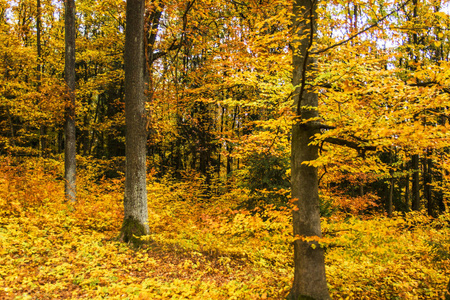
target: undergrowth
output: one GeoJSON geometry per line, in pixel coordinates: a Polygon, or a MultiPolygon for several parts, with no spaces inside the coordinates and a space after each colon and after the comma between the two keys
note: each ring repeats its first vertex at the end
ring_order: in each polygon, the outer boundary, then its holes
{"type": "MultiPolygon", "coordinates": [[[[149,178],[148,194],[150,235],[146,244],[137,251],[116,239],[122,224],[123,179],[93,181],[89,170],[79,171],[78,186],[78,202],[74,205],[64,202],[62,172],[62,163],[56,160],[28,159],[20,163],[2,157],[0,161],[0,299],[256,299],[284,299],[288,294],[293,277],[291,219],[289,209],[267,207],[263,210],[251,213],[235,209],[249,195],[244,190],[230,189],[225,194],[206,199],[200,194],[201,182],[175,182],[168,179],[156,180],[149,178]]],[[[442,299],[450,275],[449,214],[432,220],[420,212],[392,217],[374,216],[369,219],[331,217],[322,219],[325,237],[327,276],[332,299],[442,299]]]]}

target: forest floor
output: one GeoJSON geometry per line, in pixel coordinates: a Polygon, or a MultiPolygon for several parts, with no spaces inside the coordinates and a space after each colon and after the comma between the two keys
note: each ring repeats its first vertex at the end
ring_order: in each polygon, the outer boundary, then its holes
{"type": "MultiPolygon", "coordinates": [[[[107,180],[95,178],[100,166],[81,169],[78,174],[78,202],[74,204],[64,202],[62,172],[62,163],[52,160],[28,159],[19,164],[3,156],[0,160],[0,299],[284,299],[289,291],[293,277],[291,219],[289,209],[277,210],[269,208],[253,213],[235,209],[237,203],[247,196],[245,191],[236,188],[207,200],[201,197],[201,180],[178,183],[166,179],[149,180],[149,224],[151,232],[148,243],[138,251],[116,241],[122,219],[123,180],[107,180]]],[[[330,292],[333,299],[442,299],[450,274],[450,214],[432,219],[418,212],[388,218],[382,215],[361,217],[336,215],[322,220],[326,246],[326,269],[330,292]]]]}

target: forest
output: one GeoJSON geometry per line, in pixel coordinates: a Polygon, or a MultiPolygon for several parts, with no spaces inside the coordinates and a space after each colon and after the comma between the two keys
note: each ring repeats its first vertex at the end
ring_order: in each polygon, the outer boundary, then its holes
{"type": "Polygon", "coordinates": [[[0,299],[318,299],[450,299],[450,1],[444,0],[216,0],[0,0],[0,299]]]}

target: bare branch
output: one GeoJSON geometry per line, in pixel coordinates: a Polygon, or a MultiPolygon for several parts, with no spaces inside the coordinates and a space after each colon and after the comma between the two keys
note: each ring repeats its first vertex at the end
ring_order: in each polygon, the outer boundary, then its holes
{"type": "Polygon", "coordinates": [[[388,14],[378,20],[373,24],[358,32],[352,35],[348,38],[342,41],[328,47],[315,51],[311,52],[312,55],[320,54],[334,48],[342,45],[352,40],[358,36],[377,26],[387,18],[397,12],[412,0],[407,0],[406,2],[401,5],[398,9],[392,11],[388,14]]]}

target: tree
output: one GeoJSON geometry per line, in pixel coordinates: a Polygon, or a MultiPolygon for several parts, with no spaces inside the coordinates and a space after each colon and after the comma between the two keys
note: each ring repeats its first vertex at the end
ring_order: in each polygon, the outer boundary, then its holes
{"type": "Polygon", "coordinates": [[[76,202],[76,144],[75,121],[75,86],[76,82],[75,73],[75,39],[76,35],[75,18],[75,4],[74,0],[65,0],[65,79],[67,87],[67,94],[65,118],[65,190],[66,200],[72,202],[76,202]]]}
{"type": "MultiPolygon", "coordinates": [[[[41,80],[42,66],[41,62],[42,58],[41,32],[41,9],[42,11],[41,5],[41,1],[37,0],[36,5],[36,35],[37,57],[38,61],[37,68],[37,81],[38,87],[37,92],[40,93],[41,87],[41,80]]],[[[46,129],[45,125],[40,125],[40,155],[45,156],[46,143],[46,139],[45,137],[46,133],[46,129]]]]}
{"type": "Polygon", "coordinates": [[[147,197],[146,180],[146,144],[147,140],[146,119],[145,103],[144,42],[144,0],[128,0],[126,11],[125,52],[125,108],[126,130],[126,170],[124,204],[124,219],[119,238],[122,241],[138,244],[139,240],[134,237],[149,234],[148,219],[147,197]]]}
{"type": "Polygon", "coordinates": [[[293,37],[291,46],[293,50],[293,77],[292,81],[295,88],[293,96],[294,102],[294,112],[297,119],[293,126],[291,150],[291,177],[292,199],[295,205],[293,212],[293,226],[295,239],[294,244],[294,261],[295,269],[293,286],[288,298],[293,300],[302,299],[330,299],[326,281],[324,257],[324,249],[320,247],[318,241],[322,236],[320,222],[318,183],[318,172],[315,166],[305,164],[305,162],[313,161],[318,158],[318,146],[311,143],[314,137],[319,131],[316,120],[318,116],[318,95],[307,82],[312,80],[314,70],[317,65],[317,60],[309,52],[313,44],[317,28],[316,22],[317,16],[317,0],[295,0],[293,11],[293,37]]]}

